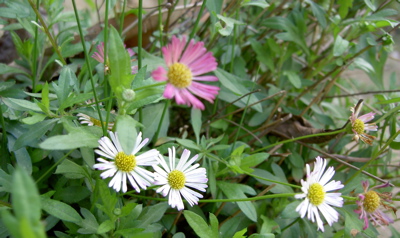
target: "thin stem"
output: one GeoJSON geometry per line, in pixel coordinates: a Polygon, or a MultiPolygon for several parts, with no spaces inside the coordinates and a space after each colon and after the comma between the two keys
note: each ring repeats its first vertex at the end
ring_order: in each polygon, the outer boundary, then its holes
{"type": "Polygon", "coordinates": [[[142,13],[143,15],[143,0],[139,0],[138,18],[138,69],[139,71],[142,67],[142,38],[143,18],[142,13]]]}
{"type": "MultiPolygon", "coordinates": [[[[37,26],[36,25],[35,32],[32,58],[31,60],[32,64],[32,92],[35,93],[36,93],[36,83],[38,67],[37,58],[38,60],[38,44],[39,36],[38,38],[39,30],[37,26]]],[[[39,4],[39,0],[37,0],[36,5],[38,7],[40,3],[39,4]]],[[[36,22],[38,21],[38,17],[36,14],[36,22]]]]}
{"type": "MultiPolygon", "coordinates": [[[[370,160],[366,163],[357,171],[344,183],[346,184],[348,183],[355,178],[363,171],[373,162],[378,158],[379,158],[379,155],[384,152],[384,151],[395,138],[400,134],[400,130],[399,130],[392,136],[389,139],[381,149],[376,153],[372,156],[371,160],[370,160]]],[[[389,185],[391,185],[390,183],[389,185]]]]}
{"type": "MultiPolygon", "coordinates": [[[[227,199],[203,199],[199,200],[199,203],[211,203],[228,202],[232,202],[253,201],[262,200],[266,199],[275,198],[294,197],[295,194],[296,196],[296,193],[283,193],[279,194],[272,194],[268,195],[251,197],[247,198],[227,199]]],[[[134,192],[128,192],[123,195],[129,195],[133,197],[149,200],[160,201],[168,201],[168,199],[166,198],[162,198],[150,197],[137,194],[134,192]]]]}
{"type": "Polygon", "coordinates": [[[119,25],[120,23],[119,28],[119,34],[122,35],[122,32],[124,24],[125,12],[126,4],[127,0],[124,0],[123,2],[122,11],[120,16],[119,25]]]}
{"type": "Polygon", "coordinates": [[[2,156],[6,158],[0,162],[0,166],[4,171],[6,168],[7,164],[9,161],[9,150],[8,152],[7,147],[8,141],[7,134],[4,117],[3,116],[2,106],[0,103],[0,122],[2,130],[2,144],[1,148],[2,152],[2,156]]]}
{"type": "Polygon", "coordinates": [[[246,174],[252,177],[266,181],[271,182],[277,184],[279,184],[292,187],[301,189],[301,186],[291,184],[287,183],[274,180],[272,180],[262,177],[246,172],[243,173],[246,174]]]}
{"type": "Polygon", "coordinates": [[[47,26],[37,8],[33,2],[31,1],[33,0],[28,0],[29,3],[34,11],[44,30],[46,35],[47,35],[55,51],[59,57],[59,59],[62,63],[63,65],[67,65],[66,61],[63,58],[59,48],[56,43],[47,26]]]}
{"type": "Polygon", "coordinates": [[[100,109],[99,104],[99,100],[97,95],[93,77],[91,65],[89,59],[88,53],[87,51],[83,33],[79,18],[78,12],[76,6],[75,0],[72,0],[75,15],[78,26],[81,42],[84,51],[86,66],[87,64],[90,79],[96,105],[96,107],[99,117],[103,131],[103,135],[107,135],[107,124],[103,123],[102,115],[100,109]]]}
{"type": "Polygon", "coordinates": [[[256,153],[260,151],[263,151],[269,148],[282,144],[286,143],[300,140],[314,137],[321,136],[333,135],[338,134],[344,132],[346,132],[346,128],[343,128],[343,129],[335,131],[329,132],[320,133],[316,134],[312,134],[303,136],[290,139],[282,141],[277,142],[273,144],[269,145],[254,151],[251,153],[256,153]]]}
{"type": "Polygon", "coordinates": [[[205,8],[207,0],[203,0],[202,5],[198,14],[197,17],[196,21],[193,27],[188,40],[187,43],[188,44],[194,36],[198,28],[198,27],[201,17],[203,17],[203,14],[202,14],[205,8]]]}
{"type": "Polygon", "coordinates": [[[165,115],[170,103],[170,100],[166,99],[168,100],[165,100],[165,102],[162,114],[160,119],[159,122],[157,129],[157,130],[154,137],[153,138],[153,143],[155,144],[158,138],[160,130],[161,130],[162,124],[164,120],[165,115]]]}
{"type": "MultiPolygon", "coordinates": [[[[105,10],[104,29],[104,33],[103,37],[104,45],[104,64],[107,65],[108,63],[108,31],[109,25],[108,21],[109,15],[109,0],[105,0],[105,10]]],[[[109,97],[109,99],[106,105],[107,109],[106,118],[106,123],[104,124],[108,125],[110,114],[112,102],[112,98],[113,93],[109,85],[109,75],[104,70],[104,91],[105,97],[109,97]]],[[[103,126],[103,135],[107,135],[107,131],[106,131],[103,126]]]]}
{"type": "MultiPolygon", "coordinates": [[[[51,166],[48,170],[43,173],[41,177],[38,177],[40,178],[36,180],[36,184],[39,184],[47,175],[49,173],[61,163],[74,151],[76,150],[74,149],[71,150],[67,153],[60,159],[51,166]]],[[[73,0],[74,3],[75,0],[73,0]]]]}
{"type": "Polygon", "coordinates": [[[159,31],[160,37],[159,35],[160,48],[163,47],[164,43],[163,45],[163,31],[162,16],[163,16],[162,13],[162,0],[158,0],[158,21],[159,31]]]}

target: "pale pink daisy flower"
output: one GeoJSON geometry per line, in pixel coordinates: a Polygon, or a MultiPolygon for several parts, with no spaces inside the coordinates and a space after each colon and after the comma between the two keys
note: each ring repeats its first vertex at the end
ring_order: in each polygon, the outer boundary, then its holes
{"type": "Polygon", "coordinates": [[[93,168],[105,171],[100,176],[104,179],[109,177],[113,177],[109,183],[109,187],[113,187],[118,193],[122,189],[123,193],[127,191],[127,178],[137,193],[140,192],[140,188],[145,189],[154,181],[153,177],[153,173],[141,167],[144,166],[152,166],[158,164],[157,157],[158,159],[159,154],[158,150],[152,149],[143,153],[138,155],[139,150],[142,149],[149,140],[148,138],[142,140],[142,134],[141,132],[137,135],[135,144],[132,150],[127,153],[123,150],[117,135],[110,131],[109,133],[111,140],[107,137],[103,137],[98,141],[100,145],[98,149],[95,150],[96,153],[108,159],[98,158],[97,161],[101,163],[94,164],[93,168]]]}
{"type": "Polygon", "coordinates": [[[343,198],[341,197],[341,193],[332,193],[329,191],[334,191],[342,188],[345,186],[339,181],[330,181],[335,173],[334,167],[330,167],[324,172],[328,161],[318,156],[313,170],[311,173],[309,164],[306,165],[307,175],[307,181],[301,180],[303,194],[295,194],[295,199],[305,199],[297,206],[296,210],[303,219],[307,213],[307,218],[313,222],[317,222],[318,229],[324,232],[324,226],[321,218],[319,212],[323,215],[330,226],[334,223],[338,221],[339,213],[331,206],[342,207],[343,205],[343,198]]]}
{"type": "Polygon", "coordinates": [[[154,185],[163,185],[155,191],[161,193],[164,197],[168,195],[168,203],[172,208],[176,208],[183,211],[184,207],[182,197],[186,199],[190,206],[198,203],[199,199],[204,196],[190,188],[194,188],[205,193],[207,186],[206,168],[200,168],[198,163],[192,166],[192,163],[196,161],[199,155],[196,155],[188,161],[190,155],[190,151],[185,149],[177,165],[175,156],[176,152],[173,146],[172,149],[168,148],[169,154],[169,166],[162,155],[158,155],[158,161],[161,166],[153,165],[154,171],[154,185]]]}
{"type": "MultiPolygon", "coordinates": [[[[96,46],[96,48],[98,52],[94,52],[92,56],[92,58],[93,58],[100,63],[103,63],[105,68],[105,72],[107,72],[109,71],[108,64],[108,60],[104,55],[104,42],[102,42],[96,46]]],[[[138,69],[138,66],[131,66],[131,70],[132,74],[136,74],[138,69]]],[[[129,48],[127,51],[130,57],[134,56],[135,54],[135,52],[133,50],[129,48]]]]}
{"type": "Polygon", "coordinates": [[[362,185],[364,190],[364,193],[358,195],[359,200],[357,201],[358,209],[354,210],[355,213],[359,214],[359,218],[364,220],[364,225],[363,230],[367,229],[369,226],[369,217],[373,221],[374,225],[388,225],[389,223],[393,223],[393,219],[392,219],[386,214],[378,208],[382,205],[384,208],[392,210],[396,213],[396,210],[391,202],[392,202],[390,193],[379,193],[372,190],[379,188],[381,188],[389,186],[389,183],[384,184],[377,186],[375,186],[369,189],[369,181],[362,181],[362,185]]]}
{"type": "Polygon", "coordinates": [[[353,133],[355,134],[353,138],[354,139],[358,142],[360,138],[361,140],[369,145],[372,145],[372,143],[376,136],[372,136],[364,132],[365,131],[377,131],[378,128],[375,123],[366,123],[374,119],[374,117],[375,113],[371,112],[363,115],[362,116],[358,116],[361,110],[362,105],[361,101],[354,109],[352,106],[351,110],[352,114],[350,117],[352,128],[353,133]]]}
{"type": "Polygon", "coordinates": [[[217,76],[205,75],[201,75],[213,71],[217,68],[217,63],[211,52],[207,52],[203,42],[190,41],[185,51],[184,49],[187,41],[185,35],[181,40],[174,36],[173,36],[170,44],[162,48],[162,52],[168,69],[167,70],[160,66],[151,73],[152,77],[157,81],[167,81],[167,83],[163,96],[169,99],[175,98],[176,104],[184,104],[199,109],[204,110],[205,106],[195,95],[208,101],[213,104],[215,98],[219,91],[219,87],[202,83],[206,81],[218,81],[217,76]]]}

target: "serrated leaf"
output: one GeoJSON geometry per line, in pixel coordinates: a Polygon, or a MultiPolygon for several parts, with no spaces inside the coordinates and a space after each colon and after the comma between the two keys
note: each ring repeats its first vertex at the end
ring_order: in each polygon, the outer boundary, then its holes
{"type": "Polygon", "coordinates": [[[78,212],[73,208],[69,205],[65,203],[45,197],[42,196],[41,199],[42,206],[45,211],[51,215],[65,221],[76,223],[81,223],[82,219],[78,212]]]}
{"type": "Polygon", "coordinates": [[[99,225],[98,229],[97,230],[97,234],[103,234],[114,229],[115,229],[115,222],[112,222],[111,220],[107,220],[105,221],[99,225]]]}
{"type": "Polygon", "coordinates": [[[199,151],[201,150],[199,146],[193,141],[188,139],[181,139],[177,138],[176,141],[180,144],[186,148],[191,149],[193,149],[199,151]]]}
{"type": "Polygon", "coordinates": [[[60,76],[58,80],[58,84],[57,85],[54,81],[53,83],[53,87],[57,96],[59,103],[59,105],[62,105],[67,98],[70,93],[72,89],[72,87],[77,81],[75,73],[67,66],[64,66],[61,71],[60,76]]]}

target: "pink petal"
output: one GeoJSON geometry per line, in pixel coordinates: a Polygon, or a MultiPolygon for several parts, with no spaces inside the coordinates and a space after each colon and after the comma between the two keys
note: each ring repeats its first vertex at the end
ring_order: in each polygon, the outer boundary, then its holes
{"type": "Polygon", "coordinates": [[[203,42],[194,43],[194,39],[193,41],[192,39],[187,48],[183,54],[180,60],[180,62],[185,64],[188,65],[199,58],[204,54],[205,54],[207,50],[206,49],[203,42]]]}
{"type": "Polygon", "coordinates": [[[188,90],[184,89],[180,91],[182,98],[186,101],[188,106],[193,105],[193,107],[198,109],[203,110],[205,109],[204,104],[190,93],[188,90]]]}
{"type": "Polygon", "coordinates": [[[371,121],[373,118],[374,120],[374,117],[375,113],[372,112],[365,114],[357,118],[359,119],[365,123],[371,121]]]}
{"type": "Polygon", "coordinates": [[[129,49],[131,48],[127,49],[129,56],[131,57],[135,55],[135,52],[131,49],[129,49]]]}
{"type": "Polygon", "coordinates": [[[192,83],[188,88],[192,93],[212,103],[218,93],[219,89],[219,87],[193,82],[192,83]]]}
{"type": "Polygon", "coordinates": [[[217,81],[219,80],[218,77],[209,75],[204,75],[206,76],[199,76],[193,77],[193,80],[200,81],[217,81]]]}
{"type": "Polygon", "coordinates": [[[175,87],[171,84],[168,83],[166,86],[165,90],[164,91],[163,95],[165,98],[172,99],[175,95],[177,91],[175,87]]]}
{"type": "Polygon", "coordinates": [[[156,70],[152,71],[151,76],[152,76],[154,80],[159,81],[166,81],[168,80],[167,76],[167,72],[163,67],[159,66],[156,70]]]}
{"type": "Polygon", "coordinates": [[[181,57],[182,52],[186,44],[186,35],[185,37],[184,35],[182,40],[180,40],[175,36],[173,36],[172,39],[171,49],[172,53],[172,63],[174,63],[178,62],[180,57],[181,57]]]}

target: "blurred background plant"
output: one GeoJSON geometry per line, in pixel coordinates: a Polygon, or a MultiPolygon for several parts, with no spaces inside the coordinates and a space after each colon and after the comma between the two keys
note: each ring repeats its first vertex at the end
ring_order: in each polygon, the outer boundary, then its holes
{"type": "Polygon", "coordinates": [[[364,230],[364,223],[355,212],[357,194],[364,192],[360,182],[367,180],[373,185],[388,182],[393,185],[380,190],[391,193],[398,208],[399,164],[399,96],[398,65],[400,58],[397,43],[399,22],[397,1],[345,0],[312,1],[262,0],[227,1],[219,0],[146,1],[110,0],[63,1],[1,0],[0,74],[1,118],[0,189],[1,205],[0,236],[27,237],[101,237],[213,237],[285,237],[352,236],[365,237],[388,236],[399,237],[398,222],[383,230],[370,226],[364,230]],[[96,158],[94,152],[100,138],[106,136],[109,126],[118,133],[124,148],[129,147],[137,130],[151,141],[144,150],[157,149],[164,156],[173,145],[179,154],[188,148],[207,172],[208,188],[198,206],[186,206],[184,212],[169,208],[164,197],[157,195],[155,185],[137,194],[131,187],[127,193],[116,193],[100,177],[100,172],[93,169],[96,158]],[[161,48],[169,44],[173,35],[201,41],[217,60],[219,66],[213,73],[220,81],[211,83],[221,88],[213,104],[203,100],[205,110],[194,109],[163,97],[165,84],[154,81],[150,74],[159,66],[165,66],[161,48]],[[311,164],[317,156],[327,158],[336,171],[335,180],[340,180],[345,186],[340,192],[346,196],[344,206],[337,209],[340,214],[339,222],[325,228],[324,233],[316,232],[317,226],[294,211],[300,202],[292,194],[301,192],[298,186],[305,175],[305,164],[311,164]],[[360,116],[373,111],[378,131],[367,133],[376,137],[371,146],[362,142],[356,143],[350,125],[351,110],[361,99],[365,101],[360,116]],[[103,41],[105,62],[100,63],[91,57],[103,41]],[[86,121],[85,126],[77,120],[82,114],[86,121]],[[134,57],[126,49],[135,51],[134,57]]]}

